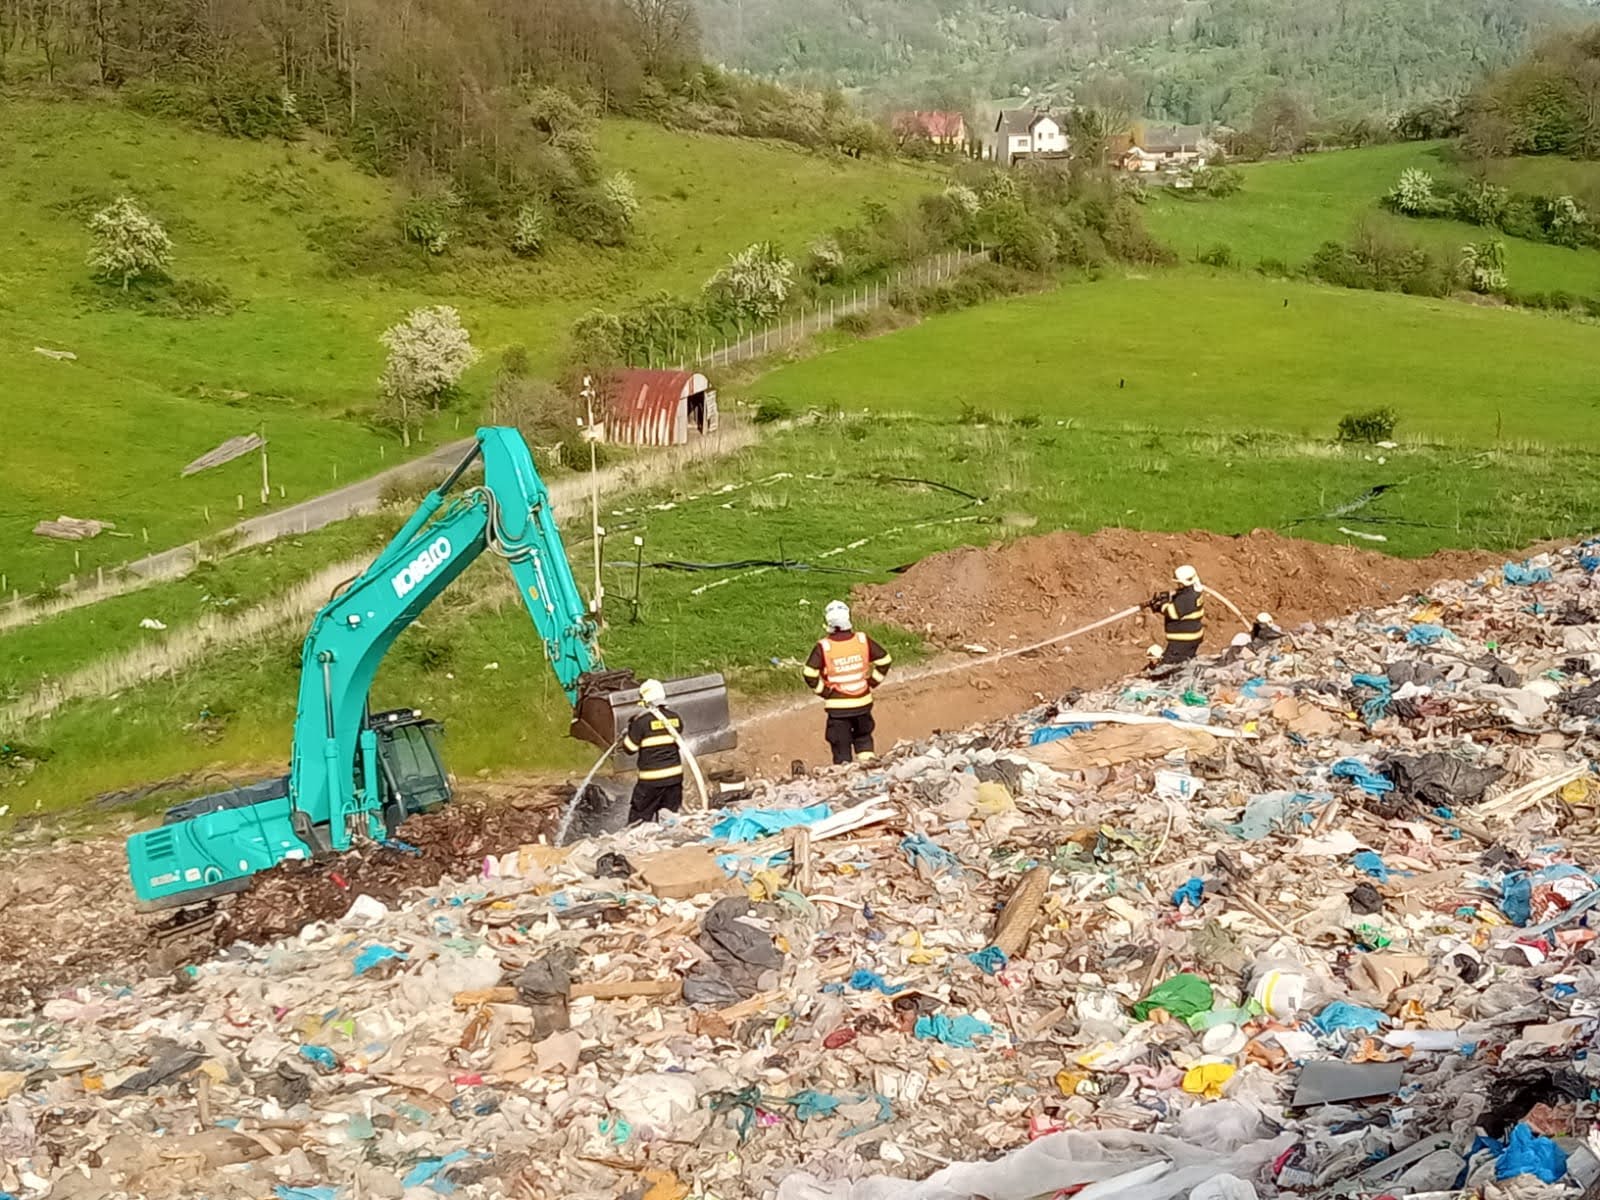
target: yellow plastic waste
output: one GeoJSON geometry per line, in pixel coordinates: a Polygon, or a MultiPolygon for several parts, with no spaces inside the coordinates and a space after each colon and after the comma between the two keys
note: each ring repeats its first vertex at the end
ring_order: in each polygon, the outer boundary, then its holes
{"type": "Polygon", "coordinates": [[[1569,805],[1592,805],[1594,802],[1589,781],[1583,777],[1568,782],[1560,790],[1560,798],[1569,805]]]}
{"type": "Polygon", "coordinates": [[[1081,1072],[1066,1070],[1061,1070],[1055,1077],[1055,1082],[1062,1095],[1069,1097],[1078,1094],[1080,1087],[1089,1082],[1092,1077],[1086,1072],[1081,1072]]]}
{"type": "Polygon", "coordinates": [[[979,784],[977,791],[976,811],[987,817],[1014,810],[1016,806],[1013,797],[1004,784],[997,781],[987,781],[979,784]]]}
{"type": "Polygon", "coordinates": [[[1223,1088],[1236,1072],[1236,1067],[1229,1063],[1202,1063],[1189,1068],[1184,1077],[1182,1087],[1184,1092],[1212,1100],[1221,1099],[1223,1088]]]}

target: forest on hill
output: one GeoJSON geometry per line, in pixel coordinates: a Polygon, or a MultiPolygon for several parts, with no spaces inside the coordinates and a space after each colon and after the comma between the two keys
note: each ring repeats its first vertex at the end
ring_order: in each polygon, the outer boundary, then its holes
{"type": "Polygon", "coordinates": [[[993,99],[1028,95],[1063,102],[1079,99],[1084,84],[1130,85],[1148,115],[1186,122],[1244,124],[1265,95],[1288,87],[1324,117],[1397,111],[1422,100],[1462,94],[1484,74],[1512,64],[1537,38],[1599,12],[1592,0],[697,0],[707,54],[734,66],[784,79],[833,82],[866,90],[886,103],[963,107],[993,99]]]}

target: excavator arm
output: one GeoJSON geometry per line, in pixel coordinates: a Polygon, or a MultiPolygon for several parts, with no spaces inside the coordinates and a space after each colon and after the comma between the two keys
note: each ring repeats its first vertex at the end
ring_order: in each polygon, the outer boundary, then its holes
{"type": "MultiPolygon", "coordinates": [[[[603,744],[638,697],[629,673],[604,673],[595,621],[584,603],[564,550],[547,492],[520,434],[511,428],[480,428],[473,451],[433,491],[366,570],[346,585],[317,613],[303,645],[291,765],[285,786],[244,804],[216,796],[180,807],[181,819],[129,839],[130,874],[145,907],[167,907],[242,888],[252,874],[290,858],[347,850],[357,839],[379,839],[408,809],[380,751],[379,741],[420,722],[387,712],[388,724],[370,718],[369,695],[381,662],[397,638],[485,551],[505,561],[568,702],[588,713],[573,729],[603,744]],[[484,481],[450,495],[480,457],[484,481]]],[[[733,744],[722,677],[709,675],[668,688],[690,698],[701,717],[701,748],[725,748],[733,744]]],[[[432,757],[439,786],[430,796],[450,794],[430,739],[414,740],[414,756],[432,757]]]]}

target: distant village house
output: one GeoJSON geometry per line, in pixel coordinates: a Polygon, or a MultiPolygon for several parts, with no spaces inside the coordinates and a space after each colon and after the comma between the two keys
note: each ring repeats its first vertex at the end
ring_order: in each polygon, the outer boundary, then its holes
{"type": "Polygon", "coordinates": [[[1069,139],[1061,126],[1049,113],[1033,110],[1012,109],[1000,111],[985,155],[1003,167],[1032,159],[1065,157],[1069,150],[1069,139]]]}
{"type": "Polygon", "coordinates": [[[891,122],[892,131],[901,144],[923,139],[935,146],[957,148],[965,144],[967,137],[967,129],[964,115],[958,112],[911,111],[896,113],[891,122]]]}
{"type": "Polygon", "coordinates": [[[1122,170],[1133,173],[1184,172],[1202,169],[1216,152],[1216,144],[1200,125],[1157,125],[1141,123],[1136,125],[1115,160],[1122,170]]]}

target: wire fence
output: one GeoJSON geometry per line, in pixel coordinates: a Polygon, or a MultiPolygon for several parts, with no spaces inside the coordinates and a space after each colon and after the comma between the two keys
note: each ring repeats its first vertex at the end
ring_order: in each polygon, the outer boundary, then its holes
{"type": "Polygon", "coordinates": [[[696,347],[692,363],[700,367],[725,367],[760,357],[826,331],[848,316],[874,310],[890,302],[895,292],[905,287],[926,287],[948,280],[978,261],[989,260],[991,251],[981,247],[942,254],[913,268],[853,289],[847,295],[831,299],[723,346],[696,347]]]}

